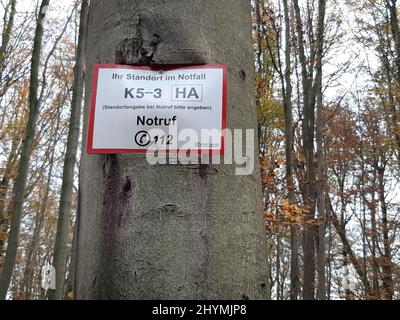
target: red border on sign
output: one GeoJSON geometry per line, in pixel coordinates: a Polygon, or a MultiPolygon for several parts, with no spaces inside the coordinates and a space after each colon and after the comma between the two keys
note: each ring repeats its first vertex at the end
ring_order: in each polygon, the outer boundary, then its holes
{"type": "Polygon", "coordinates": [[[96,107],[97,89],[99,74],[99,69],[124,69],[145,70],[156,71],[167,70],[165,71],[174,70],[197,69],[223,69],[223,85],[222,108],[222,123],[221,150],[212,149],[176,150],[171,150],[167,149],[158,151],[162,153],[191,153],[217,155],[224,155],[225,145],[225,132],[227,124],[227,67],[223,64],[212,64],[188,66],[166,66],[162,67],[140,66],[121,65],[113,64],[95,64],[94,68],[91,93],[89,121],[87,150],[88,154],[112,154],[135,153],[146,153],[151,149],[94,149],[93,146],[94,126],[96,107]]]}

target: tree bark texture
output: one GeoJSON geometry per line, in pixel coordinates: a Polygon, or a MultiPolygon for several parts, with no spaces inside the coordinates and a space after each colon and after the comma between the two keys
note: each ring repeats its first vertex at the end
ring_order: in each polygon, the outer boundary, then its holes
{"type": "MultiPolygon", "coordinates": [[[[266,296],[266,249],[261,206],[261,184],[258,169],[253,175],[240,177],[235,175],[235,165],[166,165],[150,166],[143,155],[123,155],[89,156],[84,150],[81,163],[81,197],[77,246],[76,287],[78,299],[260,299],[266,296]]],[[[224,63],[228,68],[228,128],[257,129],[254,89],[254,69],[251,36],[250,2],[245,0],[160,1],[156,0],[114,1],[97,0],[92,2],[90,9],[87,50],[87,65],[89,69],[96,63],[114,63],[138,65],[170,65],[224,63]]],[[[86,111],[84,136],[86,141],[88,116],[86,111]]],[[[255,144],[255,160],[258,167],[258,152],[255,144]]],[[[87,85],[89,89],[92,79],[88,74],[87,85]]],[[[85,103],[88,111],[90,94],[85,103]]]]}

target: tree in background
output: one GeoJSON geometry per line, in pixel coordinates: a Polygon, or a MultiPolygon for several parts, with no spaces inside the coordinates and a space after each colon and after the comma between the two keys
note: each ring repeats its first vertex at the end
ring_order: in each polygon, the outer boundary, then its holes
{"type": "Polygon", "coordinates": [[[60,205],[57,226],[57,232],[54,250],[54,265],[56,273],[56,285],[55,298],[59,300],[63,299],[65,294],[64,285],[67,267],[68,247],[68,239],[72,209],[74,177],[79,141],[81,117],[85,74],[85,51],[89,0],[82,0],[78,44],[76,60],[76,64],[74,70],[74,82],[72,88],[71,114],[70,119],[66,153],[65,155],[63,175],[60,200],[60,205]]]}
{"type": "MultiPolygon", "coordinates": [[[[46,23],[52,31],[57,25],[57,32],[44,30],[44,43],[40,60],[39,95],[40,114],[38,117],[25,195],[16,262],[9,290],[9,297],[13,299],[35,299],[44,298],[44,272],[52,258],[54,243],[56,216],[56,208],[61,180],[60,166],[65,150],[63,146],[66,140],[68,124],[67,120],[70,114],[68,106],[71,102],[72,72],[74,61],[75,43],[74,30],[71,20],[76,17],[74,8],[60,7],[56,0],[50,11],[58,10],[66,13],[55,18],[52,12],[46,23]]],[[[0,174],[8,178],[8,189],[0,199],[4,205],[4,213],[1,220],[1,250],[7,239],[12,206],[13,188],[20,156],[22,142],[28,120],[29,90],[29,63],[34,35],[37,11],[41,7],[35,7],[32,12],[28,7],[23,12],[17,11],[14,24],[15,30],[11,37],[3,81],[0,85],[0,117],[1,125],[0,129],[2,156],[0,162],[0,174]]],[[[76,207],[76,187],[74,187],[73,211],[76,207]]],[[[73,224],[73,217],[68,223],[73,224]]],[[[67,241],[71,242],[71,234],[67,241]]],[[[2,260],[0,256],[0,269],[2,260]]]]}
{"type": "Polygon", "coordinates": [[[0,299],[5,299],[6,297],[16,259],[23,206],[24,198],[26,190],[27,179],[33,147],[36,128],[36,124],[39,111],[39,67],[42,44],[43,30],[44,21],[50,0],[43,0],[40,6],[37,21],[32,58],[29,98],[29,117],[24,140],[22,144],[21,157],[18,170],[18,177],[15,186],[13,201],[13,209],[11,213],[11,219],[10,230],[7,241],[7,248],[5,260],[1,271],[0,280],[0,299]]]}

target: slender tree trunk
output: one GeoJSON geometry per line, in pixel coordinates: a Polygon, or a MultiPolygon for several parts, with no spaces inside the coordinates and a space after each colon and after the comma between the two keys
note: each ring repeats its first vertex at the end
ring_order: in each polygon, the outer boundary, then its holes
{"type": "MultiPolygon", "coordinates": [[[[256,70],[261,79],[265,76],[263,51],[263,37],[264,29],[263,24],[264,24],[263,20],[264,8],[264,0],[255,0],[255,8],[256,22],[257,26],[256,27],[256,41],[257,47],[256,56],[257,68],[256,70]]],[[[262,91],[262,82],[259,81],[258,84],[256,98],[256,105],[259,110],[261,107],[261,98],[263,94],[262,91]]],[[[258,126],[258,139],[260,143],[262,140],[262,121],[259,121],[258,126]]]]}
{"type": "Polygon", "coordinates": [[[34,46],[32,55],[32,59],[30,83],[29,104],[29,116],[26,133],[22,148],[18,172],[18,176],[14,190],[13,210],[12,211],[11,222],[5,261],[0,276],[0,299],[5,299],[11,279],[15,263],[18,247],[18,242],[22,213],[24,199],[28,173],[36,128],[36,124],[39,111],[38,99],[39,77],[39,72],[41,49],[43,33],[43,25],[48,5],[50,0],[42,0],[38,17],[34,41],[34,46]]]}
{"type": "Polygon", "coordinates": [[[366,284],[366,291],[369,297],[373,294],[371,290],[370,285],[368,278],[368,275],[365,273],[363,268],[352,249],[350,244],[346,236],[346,233],[342,225],[339,221],[336,214],[333,209],[332,205],[328,199],[328,206],[330,213],[331,221],[337,232],[340,238],[343,245],[343,249],[344,261],[350,260],[354,267],[362,282],[366,284]]]}
{"type": "MultiPolygon", "coordinates": [[[[292,155],[293,151],[293,119],[292,94],[293,90],[291,78],[291,27],[289,15],[289,8],[287,0],[283,0],[285,28],[285,87],[283,88],[284,96],[285,118],[285,132],[286,148],[285,152],[286,156],[286,185],[288,192],[288,198],[290,205],[294,205],[296,200],[294,192],[295,188],[293,176],[293,159],[292,155]]],[[[290,296],[291,300],[297,300],[299,296],[300,288],[299,261],[298,226],[291,225],[290,230],[291,256],[290,281],[290,296]]]]}
{"type": "Polygon", "coordinates": [[[262,23],[263,25],[262,17],[262,13],[264,9],[264,1],[260,0],[255,0],[256,6],[255,5],[256,21],[257,25],[256,30],[256,36],[257,50],[256,54],[257,68],[258,72],[262,72],[263,67],[262,58],[263,54],[262,43],[262,23]]]}
{"type": "Polygon", "coordinates": [[[11,39],[11,35],[14,27],[14,20],[16,12],[16,0],[11,0],[8,4],[6,10],[5,9],[5,14],[6,16],[8,12],[8,19],[4,20],[8,22],[4,25],[4,27],[2,35],[2,41],[0,49],[0,84],[2,81],[3,77],[3,73],[5,66],[5,62],[7,57],[10,39],[11,39]]]}
{"type": "MultiPolygon", "coordinates": [[[[313,28],[313,15],[310,13],[307,18],[307,25],[303,27],[303,22],[298,0],[293,0],[297,38],[298,52],[301,71],[301,80],[303,92],[302,128],[303,144],[303,149],[305,160],[305,180],[302,185],[304,200],[304,204],[308,212],[305,217],[305,223],[303,239],[304,270],[303,283],[303,300],[311,300],[315,299],[315,245],[319,235],[322,231],[317,228],[315,224],[316,190],[317,185],[314,151],[314,144],[316,127],[315,124],[315,110],[316,104],[320,103],[322,108],[322,62],[324,43],[326,0],[318,0],[317,30],[315,39],[313,28]],[[305,37],[307,34],[309,38],[309,47],[310,53],[308,58],[305,48],[306,41],[305,37]],[[302,29],[307,28],[307,33],[302,29]]],[[[321,265],[319,265],[319,280],[325,283],[324,275],[322,273],[321,265]]],[[[321,296],[326,296],[325,290],[319,289],[321,296]]],[[[324,245],[324,239],[320,239],[321,246],[324,245]]],[[[308,13],[311,10],[307,1],[308,13]]],[[[322,264],[323,258],[318,262],[322,264]]],[[[320,253],[322,248],[317,248],[320,253]]],[[[320,210],[324,210],[321,206],[320,210]]]]}
{"type": "Polygon", "coordinates": [[[371,230],[372,246],[371,250],[372,270],[372,285],[373,295],[374,299],[380,299],[380,294],[379,273],[379,266],[377,257],[378,245],[378,231],[376,215],[377,215],[376,208],[377,210],[376,204],[377,202],[375,198],[377,175],[376,167],[373,171],[373,190],[371,193],[371,210],[370,208],[371,216],[371,230]]]}
{"type": "MultiPolygon", "coordinates": [[[[399,117],[397,109],[400,104],[400,95],[399,91],[400,87],[400,70],[394,74],[398,76],[393,78],[392,65],[389,56],[390,52],[387,48],[391,48],[390,31],[388,30],[383,36],[382,32],[377,32],[381,44],[378,49],[382,63],[383,74],[385,78],[387,89],[387,98],[385,94],[380,94],[382,104],[384,107],[388,132],[392,135],[397,146],[397,157],[400,164],[400,124],[398,120],[399,117]],[[387,102],[389,99],[389,105],[387,102]]],[[[398,30],[396,31],[392,31],[393,36],[398,35],[400,42],[400,35],[398,30]]],[[[398,53],[400,56],[400,44],[399,42],[398,53]]],[[[392,28],[387,28],[392,29],[396,26],[391,22],[392,28]]],[[[400,64],[400,59],[395,61],[400,64]]]]}
{"type": "MultiPolygon", "coordinates": [[[[32,285],[34,274],[34,263],[38,248],[41,233],[45,219],[46,211],[48,206],[48,202],[51,190],[51,184],[55,162],[54,160],[56,148],[60,138],[58,134],[60,129],[61,115],[62,108],[60,107],[57,111],[55,125],[52,129],[53,141],[50,143],[46,154],[50,155],[49,163],[49,167],[45,183],[45,190],[35,220],[35,225],[31,243],[27,251],[25,259],[24,282],[24,287],[25,299],[29,300],[32,299],[32,285]]],[[[44,172],[44,164],[42,169],[44,172]]]]}
{"type": "MultiPolygon", "coordinates": [[[[234,165],[203,165],[199,166],[167,165],[150,166],[143,155],[127,155],[89,156],[84,151],[81,163],[81,208],[78,232],[77,279],[77,298],[122,299],[216,299],[265,299],[266,248],[261,205],[261,186],[259,170],[246,177],[235,176],[234,165]]],[[[254,68],[251,35],[250,2],[246,0],[160,1],[156,0],[116,1],[97,0],[91,3],[89,17],[87,61],[89,68],[95,63],[116,63],[158,65],[225,63],[228,68],[228,128],[257,128],[254,89],[254,68]]],[[[255,144],[254,156],[258,165],[258,149],[255,144]]],[[[84,127],[87,135],[87,113],[84,127]]],[[[88,78],[88,88],[92,79],[88,78]]]]}
{"type": "Polygon", "coordinates": [[[58,216],[56,240],[54,250],[54,259],[53,264],[56,271],[56,286],[55,299],[60,300],[64,298],[64,285],[66,270],[68,243],[68,236],[70,227],[71,215],[71,207],[73,194],[74,174],[79,141],[80,127],[82,105],[85,73],[85,55],[87,24],[89,5],[88,0],[83,0],[81,8],[79,33],[77,53],[77,60],[74,71],[73,95],[71,106],[71,115],[70,120],[66,154],[64,165],[63,179],[60,200],[59,214],[58,216]]]}
{"type": "Polygon", "coordinates": [[[389,10],[390,18],[390,25],[395,47],[395,63],[397,71],[397,82],[400,82],[400,27],[398,19],[398,15],[397,0],[387,0],[387,6],[389,10]]]}
{"type": "Polygon", "coordinates": [[[9,192],[11,179],[13,178],[14,174],[14,169],[16,164],[18,151],[20,143],[19,139],[14,139],[9,156],[8,156],[2,178],[0,182],[0,271],[3,263],[4,251],[4,247],[10,218],[6,209],[6,200],[9,192]]]}
{"type": "MultiPolygon", "coordinates": [[[[332,225],[330,222],[329,216],[330,215],[326,214],[328,223],[327,222],[328,234],[328,240],[327,261],[327,300],[331,300],[332,284],[332,262],[333,258],[332,251],[332,244],[333,240],[332,229],[332,225]]],[[[326,213],[329,210],[325,209],[326,213]]],[[[326,200],[325,203],[326,205],[326,200]]]]}
{"type": "MultiPolygon", "coordinates": [[[[361,183],[361,187],[360,189],[362,196],[360,200],[361,202],[362,221],[363,245],[363,269],[365,274],[367,275],[368,273],[368,249],[367,242],[368,244],[367,225],[366,202],[365,194],[366,196],[365,183],[365,175],[366,173],[363,153],[361,153],[361,173],[360,177],[361,183]]],[[[365,297],[369,296],[367,290],[366,292],[367,285],[364,280],[363,284],[364,286],[365,293],[365,297]]]]}
{"type": "Polygon", "coordinates": [[[314,186],[315,182],[314,163],[314,151],[315,107],[315,100],[312,102],[312,80],[311,71],[308,70],[308,61],[305,52],[304,42],[305,43],[301,14],[298,0],[293,0],[296,22],[297,40],[300,64],[301,66],[301,78],[303,90],[303,116],[302,123],[303,149],[306,165],[304,187],[303,185],[304,195],[304,204],[308,212],[306,215],[306,224],[304,228],[303,243],[303,260],[304,264],[303,281],[303,300],[313,300],[315,297],[315,248],[314,244],[316,235],[313,223],[315,216],[315,197],[314,186]]]}
{"type": "Polygon", "coordinates": [[[379,266],[377,256],[377,250],[378,242],[376,238],[377,236],[376,217],[375,212],[372,212],[371,218],[372,230],[372,238],[373,236],[372,245],[371,255],[372,263],[372,271],[373,295],[374,299],[380,299],[380,292],[379,275],[380,271],[379,270],[379,266]]]}
{"type": "MultiPolygon", "coordinates": [[[[344,276],[342,283],[342,287],[344,288],[345,298],[347,300],[353,300],[353,294],[350,289],[348,281],[349,279],[349,255],[354,255],[354,253],[350,252],[351,248],[349,243],[347,241],[347,245],[343,244],[342,255],[342,268],[344,276]]],[[[343,234],[343,237],[347,239],[346,227],[347,223],[346,218],[346,207],[345,190],[346,172],[338,174],[338,180],[340,196],[340,219],[339,224],[343,234]]]]}
{"type": "Polygon", "coordinates": [[[325,163],[323,137],[324,133],[324,122],[325,124],[323,109],[323,95],[322,80],[323,72],[322,68],[323,64],[324,43],[326,0],[319,0],[317,37],[316,50],[317,50],[316,59],[316,78],[314,88],[316,95],[317,118],[316,125],[317,159],[317,186],[316,191],[317,195],[318,225],[318,256],[317,263],[318,279],[317,296],[318,300],[326,300],[326,276],[325,269],[326,265],[325,242],[326,223],[325,182],[325,163]]]}
{"type": "MultiPolygon", "coordinates": [[[[75,276],[76,257],[77,249],[77,226],[78,226],[77,222],[75,222],[73,230],[73,237],[70,254],[70,263],[68,269],[68,276],[66,280],[65,287],[68,299],[72,301],[75,297],[75,288],[74,290],[75,276]],[[69,295],[72,294],[72,297],[69,295]]],[[[78,201],[79,203],[79,198],[78,201]]]]}
{"type": "Polygon", "coordinates": [[[40,233],[42,229],[45,217],[46,209],[49,196],[50,192],[50,184],[53,171],[53,162],[50,162],[50,167],[47,178],[45,194],[44,195],[41,206],[38,211],[35,220],[35,226],[33,234],[31,243],[27,251],[25,262],[26,265],[24,273],[24,287],[25,299],[30,300],[32,297],[32,285],[34,273],[34,262],[37,251],[38,246],[40,239],[40,233]]]}
{"type": "Polygon", "coordinates": [[[280,272],[281,268],[281,239],[279,235],[277,235],[276,238],[276,253],[275,257],[276,261],[275,265],[276,273],[276,299],[279,300],[277,301],[282,300],[281,293],[281,289],[280,291],[281,285],[281,276],[280,272]]]}
{"type": "Polygon", "coordinates": [[[382,217],[382,226],[383,244],[384,252],[382,263],[382,274],[384,291],[384,295],[386,300],[392,300],[394,293],[393,274],[392,259],[391,246],[389,234],[389,226],[387,208],[386,200],[385,196],[384,173],[384,168],[379,168],[378,172],[379,192],[379,198],[381,207],[382,217]]]}
{"type": "Polygon", "coordinates": [[[323,124],[322,101],[316,104],[318,105],[317,116],[317,144],[318,174],[317,202],[318,216],[318,222],[319,220],[318,229],[318,279],[317,296],[318,300],[326,300],[326,245],[325,241],[326,225],[326,213],[325,211],[326,207],[325,198],[326,200],[325,191],[325,176],[324,151],[322,137],[323,132],[322,126],[323,124]]]}
{"type": "Polygon", "coordinates": [[[24,300],[32,300],[32,287],[34,272],[34,264],[35,256],[38,244],[40,237],[40,232],[43,225],[45,205],[43,204],[41,208],[39,208],[35,218],[35,225],[33,234],[32,239],[26,253],[25,262],[25,267],[23,280],[24,300]]]}

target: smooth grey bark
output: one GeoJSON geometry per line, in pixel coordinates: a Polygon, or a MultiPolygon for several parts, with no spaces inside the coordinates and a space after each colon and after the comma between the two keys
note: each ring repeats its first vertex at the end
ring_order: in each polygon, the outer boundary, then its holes
{"type": "Polygon", "coordinates": [[[36,124],[39,111],[38,95],[39,81],[39,74],[40,58],[42,46],[43,28],[43,24],[46,14],[47,8],[49,4],[49,0],[42,0],[38,16],[35,34],[31,65],[30,87],[29,98],[29,117],[25,136],[22,147],[20,163],[19,162],[18,175],[14,190],[14,196],[12,213],[5,260],[0,277],[0,299],[5,300],[15,264],[18,246],[18,242],[24,198],[28,174],[33,147],[34,138],[36,130],[36,124]]]}
{"type": "Polygon", "coordinates": [[[81,114],[83,98],[85,71],[85,47],[89,6],[88,0],[82,0],[77,52],[77,60],[74,71],[74,81],[72,89],[73,92],[71,106],[71,112],[66,154],[64,162],[62,189],[61,190],[56,239],[54,249],[54,256],[53,263],[56,273],[56,289],[54,298],[60,300],[64,298],[64,287],[68,249],[68,238],[71,215],[74,179],[74,173],[79,142],[81,114]]]}
{"type": "MultiPolygon", "coordinates": [[[[150,166],[143,155],[88,155],[84,150],[81,162],[81,182],[76,275],[77,299],[264,299],[266,294],[266,247],[261,206],[261,180],[257,169],[253,175],[240,177],[235,175],[235,165],[166,165],[150,166]]],[[[117,63],[151,65],[222,63],[228,66],[228,128],[257,128],[254,88],[254,68],[251,35],[250,2],[246,0],[205,0],[185,1],[181,0],[161,1],[156,0],[114,1],[97,0],[90,4],[87,50],[87,64],[90,69],[94,63],[117,63]]],[[[84,137],[86,142],[89,98],[87,94],[84,137]]],[[[258,150],[255,143],[254,156],[258,165],[258,150]]],[[[88,77],[86,85],[90,87],[92,79],[88,77]]]]}

